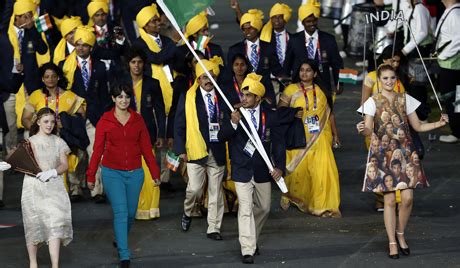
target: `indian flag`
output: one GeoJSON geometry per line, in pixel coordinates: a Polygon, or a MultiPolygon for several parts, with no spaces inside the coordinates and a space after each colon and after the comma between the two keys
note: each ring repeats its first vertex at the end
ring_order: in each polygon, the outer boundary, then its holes
{"type": "Polygon", "coordinates": [[[167,168],[175,172],[179,166],[180,162],[180,160],[179,156],[176,156],[172,151],[168,151],[165,158],[165,163],[167,168]]]}
{"type": "Polygon", "coordinates": [[[182,29],[190,19],[199,13],[203,11],[215,1],[213,0],[157,0],[157,3],[165,13],[167,17],[171,20],[171,19],[168,13],[170,13],[177,22],[177,23],[182,29]]]}
{"type": "Polygon", "coordinates": [[[0,224],[0,229],[11,228],[16,226],[16,224],[0,224]]]}
{"type": "Polygon", "coordinates": [[[44,15],[35,18],[35,24],[38,31],[39,32],[41,33],[47,31],[47,30],[52,28],[52,25],[48,14],[44,14],[44,15]]]}
{"type": "Polygon", "coordinates": [[[211,39],[212,38],[204,35],[199,35],[198,40],[197,40],[195,49],[197,50],[201,50],[206,49],[207,46],[211,39]]]}
{"type": "Polygon", "coordinates": [[[352,84],[356,84],[358,76],[358,72],[357,70],[349,69],[340,69],[339,74],[339,82],[352,84]]]}

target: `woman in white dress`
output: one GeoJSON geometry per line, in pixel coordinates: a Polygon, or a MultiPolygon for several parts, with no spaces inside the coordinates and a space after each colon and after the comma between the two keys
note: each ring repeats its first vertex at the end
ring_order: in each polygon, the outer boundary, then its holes
{"type": "Polygon", "coordinates": [[[42,172],[38,173],[36,177],[25,175],[23,184],[21,202],[25,236],[30,263],[31,268],[38,267],[37,260],[37,254],[38,246],[43,243],[48,244],[50,256],[53,268],[57,268],[59,261],[59,252],[61,243],[65,246],[69,244],[73,237],[73,233],[71,219],[71,208],[70,201],[63,182],[62,175],[68,169],[67,156],[70,150],[65,141],[57,136],[57,128],[54,110],[47,108],[42,108],[37,112],[37,117],[30,130],[30,136],[29,140],[38,164],[42,172]]]}

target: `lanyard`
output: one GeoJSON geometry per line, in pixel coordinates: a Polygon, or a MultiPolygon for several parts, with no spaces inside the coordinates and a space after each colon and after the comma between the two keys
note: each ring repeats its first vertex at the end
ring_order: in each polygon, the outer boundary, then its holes
{"type": "MultiPolygon", "coordinates": [[[[306,109],[308,112],[309,108],[309,102],[307,92],[303,84],[300,81],[300,85],[304,95],[306,103],[306,109]]],[[[317,98],[315,84],[313,84],[313,94],[314,100],[313,98],[314,104],[313,111],[317,110],[317,98]]]]}
{"type": "Polygon", "coordinates": [[[262,118],[261,116],[262,124],[262,141],[266,140],[265,139],[266,133],[266,117],[265,112],[262,112],[262,118]]]}
{"type": "Polygon", "coordinates": [[[242,94],[240,90],[237,82],[235,76],[233,78],[233,85],[236,92],[241,102],[242,94]]]}
{"type": "MultiPolygon", "coordinates": [[[[59,91],[60,91],[58,87],[56,93],[56,97],[55,114],[56,118],[58,118],[59,110],[59,91]]],[[[48,99],[49,95],[48,96],[49,92],[45,97],[45,105],[48,109],[49,107],[49,103],[48,99]]]]}

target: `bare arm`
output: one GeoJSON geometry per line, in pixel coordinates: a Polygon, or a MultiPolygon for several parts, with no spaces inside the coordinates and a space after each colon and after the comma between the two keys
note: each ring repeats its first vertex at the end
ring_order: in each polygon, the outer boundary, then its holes
{"type": "Polygon", "coordinates": [[[440,120],[436,122],[430,123],[422,123],[415,112],[412,113],[408,115],[409,122],[413,129],[418,132],[425,132],[433,130],[444,126],[449,122],[449,118],[446,114],[442,114],[440,120]]]}
{"type": "Polygon", "coordinates": [[[341,144],[340,141],[338,132],[336,124],[335,115],[332,111],[330,114],[330,116],[331,130],[332,131],[333,139],[333,145],[335,146],[339,146],[341,144]]]}
{"type": "Polygon", "coordinates": [[[34,114],[35,113],[30,111],[25,108],[24,107],[23,113],[21,119],[21,121],[25,129],[29,130],[32,125],[32,119],[34,114]]]}
{"type": "Polygon", "coordinates": [[[365,115],[364,119],[365,120],[358,123],[357,126],[358,133],[364,136],[370,136],[373,132],[373,123],[374,117],[369,115],[365,115]]]}

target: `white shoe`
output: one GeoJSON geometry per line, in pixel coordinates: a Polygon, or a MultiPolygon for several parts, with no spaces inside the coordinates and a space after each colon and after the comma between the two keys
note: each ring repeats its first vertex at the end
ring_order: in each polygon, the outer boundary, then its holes
{"type": "Polygon", "coordinates": [[[347,58],[347,55],[345,51],[340,51],[339,53],[342,58],[347,58]]]}
{"type": "Polygon", "coordinates": [[[441,135],[439,139],[441,141],[439,142],[448,143],[455,143],[460,141],[460,139],[456,137],[453,135],[441,135]]]}

